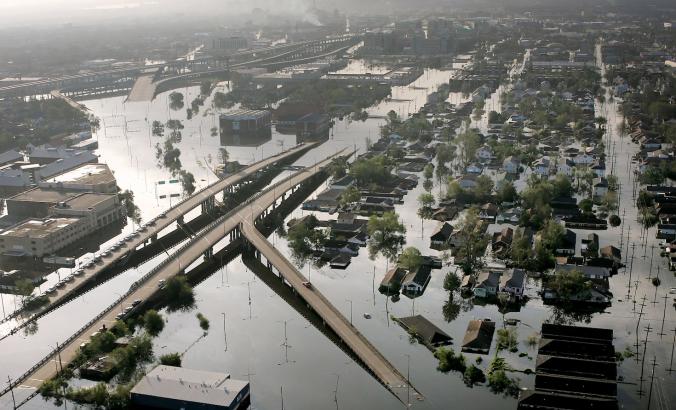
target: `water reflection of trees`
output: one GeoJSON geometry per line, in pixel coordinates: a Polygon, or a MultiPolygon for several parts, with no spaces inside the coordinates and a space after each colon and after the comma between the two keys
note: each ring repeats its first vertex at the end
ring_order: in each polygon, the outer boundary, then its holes
{"type": "Polygon", "coordinates": [[[583,323],[590,324],[593,313],[600,313],[604,310],[603,308],[597,309],[589,309],[581,310],[572,306],[551,306],[551,316],[545,320],[545,323],[550,323],[566,325],[573,325],[577,323],[583,323]]]}
{"type": "Polygon", "coordinates": [[[473,309],[474,305],[472,298],[463,299],[465,298],[459,298],[456,300],[453,293],[449,293],[449,297],[447,301],[443,304],[442,311],[443,317],[446,322],[450,322],[456,319],[460,312],[467,312],[473,309]]]}

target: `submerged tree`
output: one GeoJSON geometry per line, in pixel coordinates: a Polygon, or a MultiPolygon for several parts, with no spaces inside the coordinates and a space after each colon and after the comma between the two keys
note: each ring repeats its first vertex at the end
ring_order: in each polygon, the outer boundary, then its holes
{"type": "Polygon", "coordinates": [[[373,260],[380,252],[388,261],[394,261],[403,245],[405,241],[405,234],[406,230],[403,224],[399,220],[398,215],[394,212],[386,212],[381,216],[371,216],[367,225],[368,234],[369,234],[368,244],[370,256],[373,260]]]}

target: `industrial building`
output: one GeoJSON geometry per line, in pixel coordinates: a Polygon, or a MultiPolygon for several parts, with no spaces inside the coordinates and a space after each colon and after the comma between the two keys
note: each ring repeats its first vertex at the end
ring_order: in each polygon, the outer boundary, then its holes
{"type": "Polygon", "coordinates": [[[235,135],[243,137],[250,136],[271,136],[271,115],[270,111],[264,110],[254,110],[240,109],[231,111],[220,116],[220,129],[221,135],[228,136],[233,136],[235,135]]]}
{"type": "Polygon", "coordinates": [[[39,218],[31,215],[26,219],[0,232],[0,253],[7,255],[40,257],[53,254],[76,241],[104,227],[125,217],[124,211],[116,194],[79,193],[73,197],[72,193],[60,195],[59,191],[40,191],[34,190],[30,192],[50,193],[46,196],[40,197],[40,201],[31,203],[27,201],[12,202],[12,207],[25,208],[29,213],[40,214],[39,218]],[[54,203],[54,199],[65,199],[54,203]],[[47,213],[43,215],[46,206],[47,213]],[[67,194],[72,196],[64,198],[67,194]]]}
{"type": "Polygon", "coordinates": [[[53,254],[59,250],[86,236],[90,231],[85,220],[78,218],[44,218],[42,219],[29,219],[11,228],[0,232],[0,251],[3,255],[40,257],[53,254]]]}
{"type": "Polygon", "coordinates": [[[193,370],[184,368],[159,365],[151,371],[136,384],[131,392],[131,399],[132,405],[143,408],[166,409],[179,409],[188,410],[209,408],[209,409],[232,410],[248,408],[250,397],[250,387],[248,382],[231,379],[229,374],[214,372],[193,370]]]}
{"type": "Polygon", "coordinates": [[[68,200],[81,193],[76,191],[58,190],[47,189],[38,187],[26,191],[6,199],[6,206],[9,215],[16,218],[43,218],[48,216],[51,208],[57,204],[68,200]]]}
{"type": "Polygon", "coordinates": [[[50,210],[50,214],[55,216],[74,217],[85,219],[92,232],[97,229],[110,224],[123,218],[124,214],[118,195],[114,194],[84,193],[58,203],[50,210]]]}
{"type": "Polygon", "coordinates": [[[118,189],[114,175],[106,164],[100,164],[86,164],[48,179],[39,182],[38,186],[42,188],[72,191],[80,191],[98,193],[116,193],[118,189]]]}

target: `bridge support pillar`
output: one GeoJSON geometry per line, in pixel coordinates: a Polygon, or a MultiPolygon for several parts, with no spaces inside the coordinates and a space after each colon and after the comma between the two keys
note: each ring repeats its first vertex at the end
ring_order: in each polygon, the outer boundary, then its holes
{"type": "Polygon", "coordinates": [[[213,247],[209,247],[204,253],[204,259],[205,261],[209,260],[213,258],[213,247]]]}
{"type": "Polygon", "coordinates": [[[215,198],[212,196],[204,200],[201,204],[201,210],[203,214],[211,212],[215,207],[215,198]]]}

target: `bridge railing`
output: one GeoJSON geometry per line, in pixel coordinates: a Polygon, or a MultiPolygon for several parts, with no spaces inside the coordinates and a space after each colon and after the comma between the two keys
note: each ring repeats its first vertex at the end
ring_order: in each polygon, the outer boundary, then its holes
{"type": "MultiPolygon", "coordinates": [[[[189,200],[199,195],[212,188],[219,183],[223,179],[219,179],[219,180],[213,183],[202,188],[196,192],[194,192],[191,196],[184,198],[176,204],[173,208],[177,208],[189,200]]],[[[304,144],[301,143],[287,150],[274,155],[273,157],[266,158],[256,163],[251,164],[247,168],[255,165],[261,162],[267,161],[274,157],[281,156],[290,152],[298,148],[304,144]]]]}

